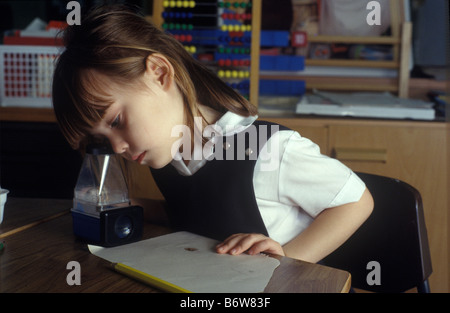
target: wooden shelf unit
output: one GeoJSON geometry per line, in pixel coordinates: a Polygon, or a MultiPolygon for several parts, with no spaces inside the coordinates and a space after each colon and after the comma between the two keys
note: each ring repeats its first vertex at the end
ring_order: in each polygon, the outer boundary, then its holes
{"type": "MultiPolygon", "coordinates": [[[[261,74],[259,70],[260,38],[262,6],[262,0],[252,0],[252,29],[251,58],[252,62],[250,72],[250,101],[257,106],[259,102],[259,79],[305,80],[307,89],[315,89],[337,91],[387,91],[395,93],[404,98],[408,97],[409,72],[412,29],[411,23],[404,21],[403,5],[397,0],[390,0],[391,28],[391,36],[368,37],[336,36],[309,36],[308,41],[312,43],[336,43],[359,44],[380,44],[393,46],[393,61],[352,60],[330,59],[324,60],[308,59],[304,62],[306,66],[342,67],[353,68],[377,68],[394,69],[398,71],[398,78],[376,78],[331,76],[307,76],[300,73],[294,73],[286,75],[273,74],[265,72],[261,74]]],[[[157,25],[162,25],[163,0],[154,0],[152,21],[157,25]]]]}
{"type": "Polygon", "coordinates": [[[391,36],[381,36],[367,37],[361,36],[357,37],[341,36],[334,36],[319,35],[315,36],[308,37],[308,41],[311,43],[336,43],[359,44],[386,44],[391,45],[400,44],[401,42],[398,38],[391,36]]]}
{"type": "MultiPolygon", "coordinates": [[[[393,61],[387,61],[355,60],[339,59],[305,59],[305,66],[343,67],[352,68],[380,68],[397,70],[398,75],[397,78],[380,77],[379,78],[363,77],[349,77],[332,75],[328,76],[308,76],[301,73],[296,73],[287,77],[292,80],[305,80],[307,89],[317,89],[335,91],[387,91],[395,93],[400,97],[404,98],[408,98],[410,55],[412,35],[412,24],[409,22],[404,22],[404,9],[401,1],[394,0],[390,0],[391,30],[391,36],[368,37],[364,36],[355,37],[351,36],[328,36],[324,35],[308,36],[308,43],[323,43],[327,44],[338,43],[348,44],[391,45],[393,48],[393,61]]],[[[272,75],[265,72],[261,78],[270,79],[286,79],[286,76],[282,77],[276,74],[272,75]]]]}
{"type": "Polygon", "coordinates": [[[53,108],[42,108],[20,107],[0,107],[0,122],[43,122],[56,123],[57,121],[54,112],[53,108]]]}

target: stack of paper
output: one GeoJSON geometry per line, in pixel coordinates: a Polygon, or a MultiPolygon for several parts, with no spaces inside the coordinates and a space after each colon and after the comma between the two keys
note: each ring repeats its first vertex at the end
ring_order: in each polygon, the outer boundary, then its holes
{"type": "Polygon", "coordinates": [[[297,105],[296,109],[296,113],[301,114],[310,114],[340,116],[363,117],[394,119],[404,119],[433,120],[435,117],[435,111],[433,108],[433,103],[420,100],[398,98],[389,93],[347,93],[343,94],[337,93],[315,91],[314,94],[304,96],[297,105]]]}

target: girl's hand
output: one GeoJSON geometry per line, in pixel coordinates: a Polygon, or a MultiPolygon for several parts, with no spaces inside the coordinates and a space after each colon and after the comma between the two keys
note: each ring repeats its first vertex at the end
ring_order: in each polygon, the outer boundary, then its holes
{"type": "Polygon", "coordinates": [[[268,237],[261,234],[244,234],[235,234],[229,237],[221,243],[216,246],[217,253],[221,254],[225,254],[238,255],[242,253],[247,252],[247,254],[254,255],[263,252],[284,256],[285,255],[283,249],[279,243],[275,241],[268,237]]]}

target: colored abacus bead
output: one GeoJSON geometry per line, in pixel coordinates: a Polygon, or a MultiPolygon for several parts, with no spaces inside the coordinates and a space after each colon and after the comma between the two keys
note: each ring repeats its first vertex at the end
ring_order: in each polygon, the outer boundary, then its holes
{"type": "Polygon", "coordinates": [[[226,2],[220,1],[222,2],[218,2],[218,7],[221,8],[228,8],[232,7],[237,8],[249,8],[251,7],[251,3],[239,2],[226,2]]]}
{"type": "Polygon", "coordinates": [[[218,7],[221,8],[227,8],[231,7],[231,3],[229,2],[218,2],[218,7]]]}
{"type": "Polygon", "coordinates": [[[194,1],[183,1],[177,0],[179,1],[170,0],[172,1],[166,0],[168,1],[163,1],[163,7],[168,8],[193,8],[196,6],[196,2],[194,1]]]}
{"type": "Polygon", "coordinates": [[[186,51],[187,51],[192,54],[195,54],[197,52],[197,48],[194,46],[185,46],[186,51]]]}

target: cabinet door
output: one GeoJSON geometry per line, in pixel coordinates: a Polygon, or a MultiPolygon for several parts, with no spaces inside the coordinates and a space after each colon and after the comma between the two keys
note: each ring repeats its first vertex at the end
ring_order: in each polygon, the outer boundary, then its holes
{"type": "Polygon", "coordinates": [[[430,280],[433,292],[448,292],[449,271],[448,238],[448,227],[446,167],[446,136],[444,127],[422,127],[418,126],[350,126],[334,125],[330,127],[330,147],[331,155],[337,158],[355,171],[366,172],[395,178],[405,181],[418,189],[422,196],[433,265],[433,273],[430,280]]]}

